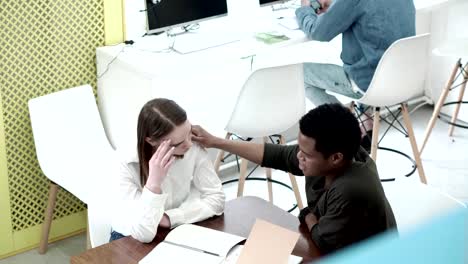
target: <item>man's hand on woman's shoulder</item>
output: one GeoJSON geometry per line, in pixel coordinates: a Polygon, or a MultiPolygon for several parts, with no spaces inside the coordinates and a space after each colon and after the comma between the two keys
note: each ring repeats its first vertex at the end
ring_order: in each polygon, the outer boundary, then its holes
{"type": "Polygon", "coordinates": [[[212,135],[200,126],[198,125],[192,125],[192,140],[195,142],[199,143],[202,147],[209,148],[216,147],[217,140],[219,140],[220,139],[212,135]]]}

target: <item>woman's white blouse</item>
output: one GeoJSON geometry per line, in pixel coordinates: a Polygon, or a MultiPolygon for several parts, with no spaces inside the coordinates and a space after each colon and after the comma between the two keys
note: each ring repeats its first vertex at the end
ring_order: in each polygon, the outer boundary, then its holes
{"type": "Polygon", "coordinates": [[[163,194],[156,194],[141,186],[140,179],[138,157],[125,160],[121,163],[118,182],[112,225],[112,229],[126,236],[130,236],[142,242],[151,242],[156,235],[159,223],[164,213],[168,215],[172,228],[181,224],[197,222],[213,216],[222,214],[224,209],[225,197],[220,180],[214,170],[213,164],[209,158],[207,151],[195,143],[183,157],[174,161],[161,187],[163,194]]]}

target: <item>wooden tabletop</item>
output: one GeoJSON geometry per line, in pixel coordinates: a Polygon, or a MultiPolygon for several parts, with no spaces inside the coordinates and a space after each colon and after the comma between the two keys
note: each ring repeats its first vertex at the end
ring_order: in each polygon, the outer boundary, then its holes
{"type": "MultiPolygon", "coordinates": [[[[264,200],[259,197],[242,197],[226,202],[224,214],[220,216],[214,217],[198,223],[198,225],[245,237],[248,237],[249,233],[255,222],[256,218],[260,218],[269,222],[297,232],[301,234],[292,254],[303,257],[304,262],[316,259],[320,256],[318,249],[312,241],[306,226],[300,223],[296,217],[264,200]]],[[[149,253],[156,245],[163,241],[170,230],[160,228],[154,240],[149,244],[142,243],[130,237],[126,237],[98,247],[89,250],[77,256],[71,257],[71,263],[75,264],[82,263],[136,263],[149,253]]]]}

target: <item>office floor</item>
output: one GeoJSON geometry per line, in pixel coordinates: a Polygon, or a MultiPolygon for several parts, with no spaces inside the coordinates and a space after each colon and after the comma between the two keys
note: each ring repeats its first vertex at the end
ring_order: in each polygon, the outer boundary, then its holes
{"type": "MultiPolygon", "coordinates": [[[[426,176],[429,184],[449,194],[468,205],[468,156],[466,152],[468,145],[468,130],[462,129],[455,129],[454,137],[448,138],[448,125],[438,120],[431,137],[422,156],[426,176]]],[[[35,249],[0,261],[0,264],[33,263],[40,264],[45,263],[69,263],[70,256],[76,255],[85,250],[86,235],[82,234],[50,244],[46,255],[39,255],[35,249]]],[[[417,172],[406,179],[403,175],[411,170],[411,163],[398,155],[385,151],[378,151],[378,167],[381,178],[396,177],[396,181],[403,183],[419,181],[417,172]]],[[[417,140],[421,142],[425,128],[432,112],[432,106],[424,106],[411,115],[417,140]]],[[[391,129],[386,138],[382,141],[381,146],[397,148],[407,154],[411,154],[411,148],[407,139],[396,131],[391,129]]],[[[288,210],[295,203],[294,196],[291,191],[280,185],[275,184],[273,189],[275,205],[288,210]]],[[[248,181],[245,186],[244,195],[256,195],[267,199],[267,192],[266,181],[248,181]]],[[[225,184],[225,190],[228,200],[235,198],[237,190],[237,183],[225,184]]],[[[284,173],[276,171],[273,174],[272,178],[289,184],[289,177],[284,173]]],[[[304,177],[297,177],[299,187],[303,201],[305,201],[304,184],[304,177]]],[[[250,177],[262,176],[264,169],[258,168],[250,177]]],[[[235,175],[226,175],[222,180],[227,180],[235,177],[235,175]]],[[[297,209],[291,213],[297,214],[297,209]]],[[[298,133],[293,129],[292,133],[298,133]]],[[[386,184],[393,183],[384,183],[384,189],[386,184]]]]}

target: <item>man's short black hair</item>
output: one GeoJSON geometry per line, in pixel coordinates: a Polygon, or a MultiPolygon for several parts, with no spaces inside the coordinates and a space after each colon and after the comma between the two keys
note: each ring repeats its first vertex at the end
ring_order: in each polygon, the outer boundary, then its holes
{"type": "Polygon", "coordinates": [[[359,124],[356,118],[349,109],[339,104],[323,104],[311,110],[300,119],[300,130],[303,135],[313,138],[316,142],[315,147],[317,151],[323,154],[326,159],[332,154],[339,152],[343,154],[345,159],[350,160],[354,157],[360,147],[361,133],[359,124]]]}

